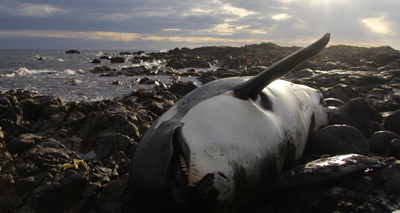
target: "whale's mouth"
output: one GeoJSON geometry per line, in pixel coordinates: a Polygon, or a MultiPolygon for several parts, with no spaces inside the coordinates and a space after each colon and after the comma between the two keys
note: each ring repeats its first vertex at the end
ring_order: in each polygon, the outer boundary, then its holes
{"type": "Polygon", "coordinates": [[[170,163],[170,170],[168,179],[171,185],[171,195],[174,201],[186,207],[190,206],[189,185],[189,180],[188,182],[189,174],[189,164],[190,156],[189,149],[183,138],[181,134],[181,127],[177,127],[174,131],[172,139],[173,153],[170,163]]]}

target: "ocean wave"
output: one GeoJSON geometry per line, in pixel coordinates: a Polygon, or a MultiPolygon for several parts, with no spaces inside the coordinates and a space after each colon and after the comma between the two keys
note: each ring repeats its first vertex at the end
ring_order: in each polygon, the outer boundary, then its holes
{"type": "Polygon", "coordinates": [[[56,74],[54,75],[63,74],[70,75],[74,75],[78,73],[83,73],[83,71],[81,70],[76,71],[71,69],[65,69],[65,70],[60,72],[60,71],[44,69],[42,70],[33,69],[29,69],[25,67],[22,67],[17,70],[12,70],[6,73],[2,74],[0,74],[1,77],[8,77],[10,78],[18,76],[40,75],[49,75],[56,74]]]}
{"type": "Polygon", "coordinates": [[[24,67],[22,67],[17,70],[14,70],[8,73],[7,73],[0,75],[0,76],[4,77],[8,77],[23,76],[39,73],[38,72],[37,70],[31,70],[24,67]]]}

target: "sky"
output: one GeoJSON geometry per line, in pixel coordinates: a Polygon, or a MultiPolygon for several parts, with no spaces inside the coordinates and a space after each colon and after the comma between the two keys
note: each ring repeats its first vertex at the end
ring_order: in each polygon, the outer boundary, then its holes
{"type": "Polygon", "coordinates": [[[341,44],[367,47],[388,46],[400,50],[400,12],[400,0],[200,0],[142,0],[70,0],[66,1],[54,0],[0,0],[0,49],[105,49],[138,50],[166,50],[185,47],[192,48],[203,46],[243,46],[247,44],[258,44],[264,42],[271,42],[286,46],[305,46],[327,33],[331,33],[331,45],[341,44]]]}

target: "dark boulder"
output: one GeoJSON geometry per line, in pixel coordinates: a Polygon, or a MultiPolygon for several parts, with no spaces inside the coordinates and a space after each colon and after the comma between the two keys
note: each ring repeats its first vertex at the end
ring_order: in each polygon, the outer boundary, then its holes
{"type": "Polygon", "coordinates": [[[369,137],[373,132],[378,131],[384,129],[379,125],[382,121],[382,117],[378,110],[375,108],[364,99],[362,98],[355,98],[347,102],[343,107],[339,108],[336,112],[331,115],[330,124],[343,124],[350,125],[354,127],[363,132],[366,137],[369,137]]]}
{"type": "Polygon", "coordinates": [[[133,55],[133,53],[129,52],[120,52],[119,55],[133,55]]]}
{"type": "MultiPolygon", "coordinates": [[[[211,67],[210,63],[204,60],[200,59],[192,59],[194,60],[190,60],[184,63],[184,67],[203,68],[209,68],[211,67]]],[[[173,68],[175,68],[174,66],[173,68]]]]}
{"type": "Polygon", "coordinates": [[[197,86],[194,82],[190,81],[186,82],[180,81],[174,81],[168,90],[173,93],[183,96],[187,94],[197,88],[197,86]]]}
{"type": "Polygon", "coordinates": [[[400,159],[400,139],[393,139],[390,144],[389,153],[388,152],[389,156],[391,156],[397,158],[399,161],[400,159]]]}
{"type": "Polygon", "coordinates": [[[111,63],[126,63],[126,59],[123,57],[112,57],[110,60],[111,63]]]}
{"type": "Polygon", "coordinates": [[[8,150],[12,153],[20,154],[26,150],[39,143],[42,137],[31,134],[22,134],[18,136],[20,137],[14,139],[10,141],[7,145],[8,150]]]}
{"type": "Polygon", "coordinates": [[[318,154],[338,155],[343,154],[347,154],[352,153],[366,155],[369,151],[368,146],[368,142],[360,131],[355,128],[351,126],[345,125],[331,125],[333,126],[328,126],[317,131],[313,136],[313,138],[308,145],[308,152],[318,154]]]}
{"type": "Polygon", "coordinates": [[[185,68],[185,64],[182,62],[177,61],[173,60],[170,61],[164,66],[169,67],[176,69],[181,69],[185,68]]]}
{"type": "Polygon", "coordinates": [[[68,50],[64,53],[67,54],[81,54],[81,52],[77,50],[68,50]]]}
{"type": "Polygon", "coordinates": [[[397,134],[390,131],[380,131],[373,133],[369,140],[369,144],[371,151],[382,154],[384,154],[390,149],[391,143],[393,139],[400,139],[400,136],[397,134]]]}
{"type": "Polygon", "coordinates": [[[386,129],[400,135],[400,110],[397,111],[389,115],[385,120],[383,125],[385,129],[386,129]]]}

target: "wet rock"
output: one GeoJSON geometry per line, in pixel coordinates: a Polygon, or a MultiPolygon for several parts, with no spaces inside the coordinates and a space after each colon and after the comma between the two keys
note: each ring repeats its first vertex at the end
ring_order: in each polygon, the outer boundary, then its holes
{"type": "Polygon", "coordinates": [[[313,139],[310,143],[308,148],[310,153],[336,155],[352,153],[365,155],[369,153],[368,145],[368,141],[364,137],[360,131],[355,128],[351,126],[345,125],[331,125],[333,126],[328,126],[319,130],[313,135],[313,139]]]}
{"type": "Polygon", "coordinates": [[[126,59],[123,57],[112,57],[110,60],[111,63],[126,63],[126,59]]]}
{"type": "Polygon", "coordinates": [[[180,81],[174,81],[168,90],[169,91],[171,92],[179,95],[184,96],[190,92],[197,88],[197,86],[194,82],[190,81],[186,82],[180,81]]]}
{"type": "Polygon", "coordinates": [[[122,85],[123,83],[123,82],[116,80],[115,79],[112,83],[112,85],[122,85]]]}
{"type": "Polygon", "coordinates": [[[142,78],[139,82],[139,84],[157,84],[155,83],[159,80],[155,80],[147,77],[142,78]]]}
{"type": "Polygon", "coordinates": [[[335,86],[327,88],[322,88],[321,91],[325,98],[336,98],[341,100],[345,102],[348,102],[350,99],[358,97],[358,92],[352,87],[347,85],[341,84],[340,84],[335,85],[335,86]]]}
{"type": "Polygon", "coordinates": [[[330,124],[343,124],[350,125],[356,128],[364,133],[368,138],[373,132],[377,131],[382,130],[382,127],[378,124],[382,121],[382,117],[378,111],[363,98],[358,98],[348,101],[346,104],[331,115],[330,124]]]}
{"type": "Polygon", "coordinates": [[[393,139],[390,144],[389,152],[389,156],[391,156],[396,158],[400,160],[400,140],[398,139],[393,139]]]}
{"type": "MultiPolygon", "coordinates": [[[[184,63],[184,67],[203,68],[209,68],[211,67],[210,63],[204,60],[200,59],[193,59],[195,60],[190,60],[184,63]]],[[[178,69],[180,68],[176,68],[174,67],[172,68],[178,69]]]]}
{"type": "Polygon", "coordinates": [[[110,57],[112,56],[104,55],[99,58],[101,59],[109,60],[112,58],[110,57]]]}
{"type": "Polygon", "coordinates": [[[397,111],[391,114],[385,119],[384,124],[383,123],[384,128],[388,130],[397,133],[395,134],[400,134],[400,110],[397,111]]]}
{"type": "Polygon", "coordinates": [[[388,131],[380,131],[373,133],[369,140],[369,144],[371,151],[378,153],[384,154],[390,149],[391,143],[393,139],[400,139],[400,136],[395,133],[388,131]]]}
{"type": "Polygon", "coordinates": [[[285,76],[286,78],[291,79],[306,78],[314,76],[316,74],[310,69],[305,69],[295,72],[291,72],[285,76]]]}
{"type": "Polygon", "coordinates": [[[96,66],[93,70],[89,71],[95,74],[100,74],[113,72],[117,71],[116,69],[108,66],[96,66]]]}
{"type": "Polygon", "coordinates": [[[181,69],[185,68],[185,66],[183,62],[176,61],[172,60],[173,61],[170,61],[164,66],[169,67],[176,69],[181,69]]]}
{"type": "Polygon", "coordinates": [[[93,63],[97,64],[102,63],[102,61],[98,59],[94,59],[90,62],[93,63]]]}

